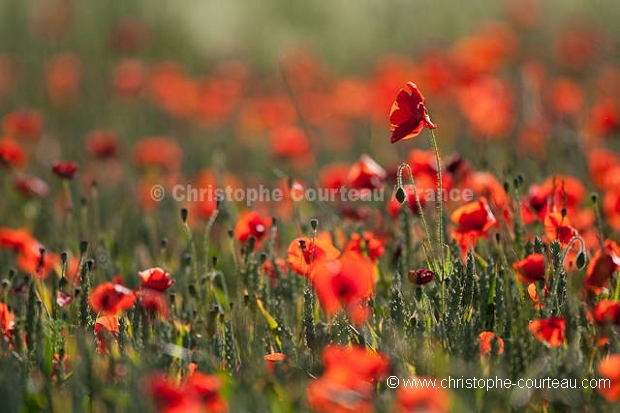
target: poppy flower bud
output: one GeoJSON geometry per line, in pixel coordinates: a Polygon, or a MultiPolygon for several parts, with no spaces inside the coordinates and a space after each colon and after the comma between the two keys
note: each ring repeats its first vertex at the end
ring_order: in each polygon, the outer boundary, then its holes
{"type": "Polygon", "coordinates": [[[77,163],[73,162],[56,162],[52,168],[53,173],[57,175],[61,179],[71,180],[77,171],[78,167],[77,163]]]}
{"type": "Polygon", "coordinates": [[[435,276],[435,272],[431,270],[425,269],[419,269],[417,270],[409,270],[408,274],[408,278],[410,282],[418,285],[423,285],[428,283],[432,281],[435,276]]]}

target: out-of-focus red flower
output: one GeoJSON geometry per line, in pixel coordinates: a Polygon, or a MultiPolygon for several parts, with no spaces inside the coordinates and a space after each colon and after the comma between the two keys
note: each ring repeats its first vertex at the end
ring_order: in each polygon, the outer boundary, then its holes
{"type": "Polygon", "coordinates": [[[620,325],[620,303],[616,301],[607,299],[601,301],[597,303],[594,309],[594,318],[597,323],[601,324],[612,323],[610,324],[620,325]]]}
{"type": "Polygon", "coordinates": [[[412,82],[408,82],[399,92],[391,108],[389,116],[390,124],[390,131],[392,132],[391,143],[406,139],[412,138],[418,135],[424,127],[431,129],[437,128],[431,120],[425,105],[425,99],[418,89],[417,85],[412,82]]]}
{"type": "Polygon", "coordinates": [[[520,28],[527,29],[534,29],[540,25],[542,13],[541,8],[542,1],[538,0],[510,0],[503,2],[506,16],[511,23],[520,28]]]}
{"type": "Polygon", "coordinates": [[[137,302],[141,309],[148,315],[151,320],[158,318],[166,321],[170,316],[170,310],[166,296],[160,291],[149,288],[141,288],[137,294],[137,302]]]}
{"type": "Polygon", "coordinates": [[[590,151],[588,155],[588,164],[590,175],[594,180],[598,188],[611,189],[609,182],[614,175],[610,172],[620,165],[620,157],[618,157],[617,153],[612,151],[600,148],[595,148],[590,151]]]}
{"type": "Polygon", "coordinates": [[[620,354],[612,354],[598,364],[598,370],[601,376],[605,379],[609,379],[611,382],[611,386],[601,386],[597,387],[598,393],[611,403],[620,400],[620,354]]]}
{"type": "Polygon", "coordinates": [[[135,292],[122,285],[110,282],[106,282],[97,286],[91,293],[89,299],[89,303],[92,310],[96,313],[100,313],[106,315],[116,315],[125,310],[127,310],[133,307],[136,299],[135,292]]]}
{"type": "Polygon", "coordinates": [[[528,190],[528,194],[523,201],[523,217],[526,224],[533,223],[536,219],[544,220],[548,213],[564,207],[566,208],[569,217],[578,209],[579,205],[585,197],[586,192],[584,186],[578,179],[571,176],[563,175],[555,175],[550,177],[541,185],[531,185],[528,190]]]}
{"type": "Polygon", "coordinates": [[[588,63],[595,60],[597,39],[596,30],[592,27],[588,27],[581,22],[571,22],[560,30],[556,39],[555,48],[555,55],[559,62],[569,69],[577,71],[583,70],[588,63]]]}
{"type": "Polygon", "coordinates": [[[78,164],[72,161],[70,162],[56,162],[52,167],[52,172],[61,179],[72,180],[75,174],[78,170],[78,164]]]}
{"type": "Polygon", "coordinates": [[[5,337],[11,337],[10,332],[14,327],[14,316],[13,312],[9,310],[8,306],[4,303],[0,301],[0,327],[5,337]]]}
{"type": "Polygon", "coordinates": [[[117,134],[111,130],[99,129],[90,132],[85,139],[85,147],[88,154],[97,159],[102,159],[113,158],[117,156],[119,139],[117,134]]]}
{"type": "Polygon", "coordinates": [[[431,377],[417,376],[416,377],[406,378],[411,384],[413,380],[420,382],[419,386],[412,385],[410,386],[399,386],[396,392],[396,399],[393,411],[397,413],[425,412],[426,413],[447,413],[451,411],[452,403],[449,393],[444,389],[438,386],[423,386],[422,383],[434,383],[437,379],[431,377]]]}
{"type": "Polygon", "coordinates": [[[427,269],[419,269],[415,270],[408,270],[408,280],[413,283],[417,285],[423,285],[428,283],[432,281],[436,275],[434,271],[427,269]]]}
{"type": "Polygon", "coordinates": [[[538,292],[536,283],[532,283],[528,285],[527,290],[528,294],[534,305],[534,307],[538,310],[544,309],[544,305],[542,301],[544,301],[548,298],[549,290],[547,284],[545,284],[542,290],[543,294],[543,300],[540,300],[538,296],[538,292]]]}
{"type": "Polygon", "coordinates": [[[490,205],[501,210],[508,205],[508,196],[504,187],[491,172],[473,171],[475,172],[468,173],[461,184],[462,189],[470,188],[475,196],[484,197],[489,200],[490,205]]]}
{"type": "Polygon", "coordinates": [[[583,109],[585,97],[581,88],[574,80],[566,78],[559,78],[550,85],[549,92],[549,98],[550,106],[558,116],[574,115],[580,113],[583,109]]]}
{"type": "Polygon", "coordinates": [[[362,235],[355,233],[351,234],[350,239],[344,249],[345,253],[348,251],[353,251],[357,253],[365,255],[375,263],[385,253],[385,240],[379,238],[369,231],[365,231],[362,235]]]}
{"type": "Polygon", "coordinates": [[[620,106],[612,98],[603,98],[592,107],[588,116],[588,121],[587,130],[590,136],[596,138],[604,138],[611,135],[620,129],[620,106]]]}
{"type": "Polygon", "coordinates": [[[458,98],[458,103],[461,111],[471,126],[472,132],[475,136],[482,136],[495,139],[503,137],[511,131],[515,120],[514,102],[513,91],[507,83],[497,78],[491,77],[485,77],[465,86],[459,91],[458,98]]]}
{"type": "Polygon", "coordinates": [[[329,189],[338,189],[342,187],[347,185],[347,177],[350,169],[349,165],[342,163],[336,163],[334,164],[330,164],[323,167],[320,172],[320,180],[322,187],[329,189]]]}
{"type": "Polygon", "coordinates": [[[369,86],[364,80],[353,78],[342,78],[335,86],[330,101],[330,108],[337,114],[349,118],[360,118],[369,115],[372,102],[372,94],[369,86]]]}
{"type": "Polygon", "coordinates": [[[112,84],[115,94],[122,99],[133,99],[139,97],[145,89],[146,81],[146,69],[143,63],[138,60],[132,59],[128,59],[120,62],[115,68],[112,77],[112,84]]]}
{"type": "Polygon", "coordinates": [[[603,201],[603,208],[608,222],[611,227],[617,230],[620,229],[620,187],[609,190],[606,192],[603,201]]]}
{"type": "Polygon", "coordinates": [[[286,157],[297,157],[310,154],[309,153],[310,148],[306,134],[300,128],[293,126],[287,126],[283,125],[278,127],[272,131],[270,141],[272,151],[275,156],[286,157]]]}
{"type": "Polygon", "coordinates": [[[31,7],[29,13],[29,24],[31,32],[38,38],[42,40],[57,40],[68,31],[71,26],[72,22],[73,11],[71,2],[66,0],[44,0],[34,3],[31,7]]]}
{"type": "Polygon", "coordinates": [[[138,272],[138,274],[142,281],[144,286],[151,289],[161,292],[165,291],[173,285],[174,281],[169,273],[162,269],[158,267],[148,269],[138,272]]]}
{"type": "Polygon", "coordinates": [[[5,137],[0,140],[0,165],[18,168],[22,168],[26,165],[27,159],[25,151],[19,143],[13,139],[9,137],[5,137]]]}
{"type": "Polygon", "coordinates": [[[587,266],[586,277],[584,283],[586,287],[592,290],[597,291],[605,287],[609,284],[609,281],[615,272],[620,266],[620,247],[613,241],[607,239],[604,243],[604,248],[597,251],[587,266]]]}
{"type": "Polygon", "coordinates": [[[545,268],[544,255],[537,253],[533,253],[524,258],[523,260],[513,263],[513,268],[518,272],[517,277],[523,284],[528,285],[537,281],[545,278],[545,268]]]}
{"type": "Polygon", "coordinates": [[[76,54],[70,53],[63,53],[55,56],[47,63],[45,74],[47,92],[53,104],[60,107],[72,106],[78,102],[80,90],[79,89],[82,78],[82,63],[80,59],[76,54]]]}
{"type": "Polygon", "coordinates": [[[375,394],[376,383],[387,375],[389,370],[389,361],[387,357],[377,352],[373,352],[361,347],[343,347],[331,345],[324,349],[322,357],[325,368],[323,375],[309,384],[307,391],[308,401],[312,410],[316,412],[372,412],[372,404],[375,394]],[[354,394],[356,397],[347,397],[354,394]]]}
{"type": "Polygon", "coordinates": [[[126,17],[116,22],[111,31],[111,43],[113,48],[120,52],[136,52],[146,47],[151,37],[151,27],[146,21],[137,17],[126,17]]]}
{"type": "Polygon", "coordinates": [[[553,212],[546,215],[544,222],[545,233],[550,241],[559,241],[562,246],[566,246],[578,233],[576,229],[570,225],[570,222],[566,216],[562,216],[562,214],[553,212]]]}
{"type": "Polygon", "coordinates": [[[187,75],[182,67],[177,62],[164,62],[156,65],[152,68],[150,75],[150,90],[155,103],[165,111],[172,117],[184,119],[194,115],[198,104],[199,92],[197,83],[187,75]]]}
{"type": "Polygon", "coordinates": [[[374,291],[374,265],[370,259],[354,251],[346,251],[339,259],[319,260],[313,268],[310,275],[312,284],[316,290],[321,306],[329,316],[336,315],[343,307],[354,324],[363,323],[370,315],[370,310],[367,305],[367,301],[372,295],[374,291]]]}
{"type": "Polygon", "coordinates": [[[234,234],[236,240],[243,244],[252,236],[255,240],[255,246],[258,247],[268,232],[270,225],[269,219],[263,218],[258,212],[252,211],[243,214],[236,223],[234,234]]]}
{"type": "Polygon", "coordinates": [[[486,198],[482,197],[475,201],[467,204],[460,207],[452,213],[451,218],[452,222],[456,224],[457,228],[453,231],[452,236],[459,244],[463,251],[473,246],[479,237],[487,237],[487,232],[497,224],[497,220],[490,209],[486,198]]]}
{"type": "Polygon", "coordinates": [[[22,176],[17,178],[15,182],[15,188],[23,195],[28,198],[35,196],[43,199],[48,197],[50,193],[50,189],[48,184],[41,179],[35,176],[28,175],[26,176],[22,176]]]}
{"type": "Polygon", "coordinates": [[[363,154],[358,161],[355,162],[351,167],[347,175],[347,182],[350,187],[358,189],[374,189],[382,187],[386,178],[386,171],[368,155],[363,154]]]}
{"type": "Polygon", "coordinates": [[[226,413],[228,410],[228,404],[219,392],[223,386],[222,380],[218,376],[209,375],[196,371],[183,382],[179,384],[159,373],[153,374],[145,380],[145,390],[154,400],[157,406],[157,412],[164,413],[175,413],[184,412],[197,413],[201,412],[218,413],[226,413]]]}
{"type": "Polygon", "coordinates": [[[318,262],[322,260],[329,260],[334,259],[340,256],[340,252],[333,244],[331,236],[328,232],[320,232],[317,237],[312,239],[305,237],[298,238],[292,241],[287,250],[287,262],[293,271],[300,275],[309,276],[312,267],[318,262]]]}
{"type": "MultiPolygon", "coordinates": [[[[197,216],[206,219],[210,218],[217,206],[217,201],[218,195],[222,195],[222,200],[226,200],[226,194],[232,194],[237,190],[242,188],[242,184],[235,176],[228,172],[224,172],[220,174],[216,171],[212,169],[206,169],[199,173],[193,180],[192,186],[198,191],[198,195],[196,199],[192,198],[190,207],[195,211],[197,216]]],[[[191,220],[192,214],[189,215],[191,220]]]]}
{"type": "Polygon", "coordinates": [[[547,319],[538,319],[531,322],[528,327],[529,331],[540,341],[551,347],[555,347],[563,345],[565,340],[565,325],[566,323],[564,318],[556,317],[551,317],[547,319]]]}
{"type": "Polygon", "coordinates": [[[273,373],[275,368],[278,364],[282,364],[287,360],[287,356],[285,354],[281,353],[271,353],[264,356],[264,361],[265,359],[267,370],[272,373],[273,373]]]}
{"type": "MultiPolygon", "coordinates": [[[[422,209],[426,208],[426,199],[425,194],[428,189],[427,184],[429,183],[429,179],[423,179],[421,180],[416,180],[416,187],[409,185],[405,185],[401,188],[405,191],[405,201],[401,204],[396,197],[396,191],[394,191],[387,205],[387,212],[393,217],[397,217],[403,204],[406,204],[411,211],[419,216],[422,211],[419,210],[417,202],[419,200],[422,209]],[[417,192],[417,201],[416,198],[416,190],[417,192]],[[420,188],[423,184],[424,186],[420,188]]],[[[435,190],[433,181],[431,190],[435,190]]],[[[421,175],[425,178],[429,175],[421,175]]]]}
{"type": "Polygon", "coordinates": [[[4,134],[16,138],[22,138],[28,140],[34,140],[40,137],[43,131],[43,127],[44,123],[42,114],[38,111],[27,109],[19,109],[6,114],[2,119],[2,127],[4,134]]]}
{"type": "Polygon", "coordinates": [[[286,275],[287,273],[286,261],[279,257],[276,260],[276,265],[275,267],[271,260],[266,260],[263,264],[262,269],[264,274],[268,275],[272,280],[277,280],[277,275],[276,271],[278,271],[283,275],[286,275]],[[277,270],[276,269],[277,265],[277,270]]]}
{"type": "Polygon", "coordinates": [[[148,167],[160,168],[165,172],[171,173],[176,172],[180,169],[183,156],[183,151],[177,142],[168,137],[149,137],[144,138],[134,145],[134,158],[135,162],[139,168],[150,168],[148,167]]]}
{"type": "Polygon", "coordinates": [[[17,254],[17,258],[16,263],[18,268],[39,278],[45,278],[58,262],[58,257],[45,251],[44,246],[25,229],[12,229],[4,227],[0,229],[0,247],[13,249],[17,254]]]}
{"type": "Polygon", "coordinates": [[[98,351],[102,354],[109,354],[112,341],[115,339],[119,331],[119,318],[114,315],[104,315],[96,319],[95,328],[95,332],[98,342],[98,351]]]}
{"type": "Polygon", "coordinates": [[[485,355],[492,352],[492,344],[493,340],[497,337],[498,354],[502,354],[504,351],[504,342],[502,338],[495,335],[495,333],[488,331],[484,331],[479,334],[480,345],[480,349],[481,355],[485,355]]]}

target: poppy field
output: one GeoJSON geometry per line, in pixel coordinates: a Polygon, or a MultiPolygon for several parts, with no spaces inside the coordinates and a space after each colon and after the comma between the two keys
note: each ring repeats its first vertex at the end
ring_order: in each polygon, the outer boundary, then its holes
{"type": "MultiPolygon", "coordinates": [[[[470,17],[463,25],[444,23],[441,35],[425,32],[433,19],[394,36],[394,48],[387,46],[390,36],[334,54],[343,40],[327,28],[310,43],[288,31],[285,21],[303,33],[332,20],[326,11],[305,4],[304,15],[276,0],[264,3],[282,26],[256,23],[234,44],[223,27],[236,21],[217,14],[197,37],[171,1],[99,2],[63,0],[9,0],[0,10],[0,412],[492,412],[614,412],[620,404],[620,35],[613,25],[613,6],[601,20],[583,13],[557,15],[554,6],[538,0],[506,0],[486,17],[470,17]],[[261,45],[268,38],[277,43],[273,54],[261,45]]],[[[374,14],[400,29],[399,13],[374,4],[374,14]]],[[[188,15],[203,10],[188,0],[188,15]]]]}

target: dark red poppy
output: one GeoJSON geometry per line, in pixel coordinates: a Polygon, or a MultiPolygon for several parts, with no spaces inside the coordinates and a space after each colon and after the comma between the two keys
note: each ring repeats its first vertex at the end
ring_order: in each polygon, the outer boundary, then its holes
{"type": "Polygon", "coordinates": [[[174,284],[174,281],[169,273],[162,269],[158,267],[148,269],[138,272],[138,274],[141,279],[143,283],[143,286],[160,292],[166,291],[169,288],[174,284]]]}
{"type": "Polygon", "coordinates": [[[409,270],[408,275],[408,280],[412,283],[418,285],[423,285],[428,283],[432,281],[435,276],[435,272],[431,270],[427,269],[418,269],[416,270],[409,270]]]}
{"type": "Polygon", "coordinates": [[[147,45],[151,38],[151,28],[148,22],[138,17],[125,17],[115,23],[111,31],[110,36],[111,45],[116,51],[123,52],[136,52],[142,49],[147,45]]]}
{"type": "Polygon", "coordinates": [[[517,277],[523,284],[528,285],[537,281],[545,278],[545,268],[544,255],[537,253],[533,253],[524,258],[523,260],[513,263],[513,267],[517,272],[517,277]]]}
{"type": "Polygon", "coordinates": [[[8,166],[18,168],[25,166],[27,161],[26,153],[22,147],[18,142],[11,138],[4,138],[0,140],[0,165],[8,166]]]}
{"type": "Polygon", "coordinates": [[[112,158],[116,157],[118,149],[118,138],[117,134],[109,130],[99,129],[101,130],[94,130],[87,135],[85,139],[85,146],[88,153],[95,158],[102,159],[112,158]]]}
{"type": "Polygon", "coordinates": [[[91,293],[89,299],[89,303],[92,310],[96,313],[100,313],[106,315],[116,315],[121,312],[129,309],[133,307],[136,299],[135,293],[131,290],[120,284],[115,284],[111,282],[107,282],[97,286],[91,293]]]}
{"type": "Polygon", "coordinates": [[[77,163],[73,162],[56,162],[52,168],[53,173],[57,175],[59,178],[69,180],[73,179],[74,175],[78,171],[78,167],[77,163]]]}
{"type": "Polygon", "coordinates": [[[586,277],[584,283],[586,287],[592,290],[597,291],[607,286],[612,276],[620,266],[620,247],[614,242],[610,240],[606,240],[604,243],[604,248],[597,251],[587,266],[586,277]]]}
{"type": "Polygon", "coordinates": [[[424,127],[432,129],[437,127],[431,120],[426,108],[424,97],[413,82],[408,82],[400,91],[391,108],[389,117],[390,121],[390,129],[392,133],[391,139],[391,143],[406,139],[412,138],[418,135],[424,127]]]}
{"type": "Polygon", "coordinates": [[[495,338],[497,338],[498,355],[504,353],[504,342],[502,338],[495,335],[495,333],[488,331],[484,331],[479,334],[480,345],[480,349],[481,355],[489,354],[492,350],[492,343],[495,338]]]}
{"type": "Polygon", "coordinates": [[[45,79],[48,96],[54,105],[60,107],[70,107],[78,102],[80,91],[80,85],[82,80],[83,72],[82,62],[79,56],[73,53],[61,53],[54,56],[47,62],[45,70],[45,79]]]}
{"type": "Polygon", "coordinates": [[[555,347],[563,345],[565,340],[565,326],[566,322],[564,318],[556,317],[551,317],[547,319],[538,319],[531,322],[528,327],[529,331],[540,341],[551,347],[555,347]]]}

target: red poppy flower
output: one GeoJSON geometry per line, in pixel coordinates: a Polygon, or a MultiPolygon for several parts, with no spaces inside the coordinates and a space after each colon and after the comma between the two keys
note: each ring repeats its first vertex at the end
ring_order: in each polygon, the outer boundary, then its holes
{"type": "Polygon", "coordinates": [[[115,339],[119,331],[119,318],[114,315],[107,315],[96,318],[95,331],[98,342],[98,351],[103,354],[109,354],[112,341],[115,339]]]}
{"type": "Polygon", "coordinates": [[[77,163],[73,162],[56,162],[52,168],[53,173],[57,175],[59,178],[64,179],[71,180],[77,171],[78,167],[77,163]]]}
{"type": "Polygon", "coordinates": [[[65,106],[71,106],[75,104],[79,97],[79,90],[82,77],[82,63],[80,58],[75,53],[61,53],[51,58],[46,65],[45,74],[46,88],[49,96],[53,104],[60,107],[65,106]]]}
{"type": "Polygon", "coordinates": [[[150,320],[157,318],[165,320],[170,317],[170,310],[166,296],[159,291],[148,288],[141,288],[137,294],[138,304],[143,311],[149,316],[150,320]]]}
{"type": "Polygon", "coordinates": [[[138,274],[142,281],[144,286],[151,289],[161,292],[165,291],[174,284],[174,281],[169,273],[158,267],[148,269],[138,272],[138,274]]]}
{"type": "Polygon", "coordinates": [[[264,359],[266,363],[267,370],[272,373],[273,373],[276,367],[276,365],[280,364],[287,360],[287,356],[285,354],[281,353],[271,353],[264,356],[264,359]]]}
{"type": "Polygon", "coordinates": [[[620,354],[613,354],[600,362],[598,366],[598,371],[602,377],[611,381],[611,386],[601,386],[597,387],[597,391],[609,402],[615,402],[620,400],[620,354]]]}
{"type": "Polygon", "coordinates": [[[478,79],[468,84],[459,90],[458,97],[459,108],[471,126],[474,136],[484,136],[497,139],[509,133],[513,126],[515,119],[514,98],[514,93],[510,85],[505,81],[493,76],[487,76],[478,79]]]}
{"type": "Polygon", "coordinates": [[[144,138],[134,145],[134,158],[135,162],[139,168],[146,168],[151,167],[160,168],[165,172],[173,173],[179,170],[182,162],[183,154],[181,147],[173,139],[166,137],[149,137],[144,138]]]}
{"type": "Polygon", "coordinates": [[[605,287],[608,285],[609,281],[615,272],[620,266],[620,247],[614,242],[610,240],[606,240],[604,243],[604,249],[598,250],[588,265],[586,272],[585,286],[590,289],[596,291],[605,287]]]}
{"type": "Polygon", "coordinates": [[[551,347],[555,347],[563,345],[565,340],[565,325],[566,323],[564,318],[556,317],[552,317],[547,319],[539,319],[531,322],[528,327],[529,331],[540,341],[551,347]]]}
{"type": "Polygon", "coordinates": [[[21,270],[34,275],[39,278],[46,278],[48,274],[58,262],[58,257],[48,252],[43,252],[43,258],[41,253],[45,250],[44,246],[37,240],[26,229],[20,229],[0,228],[0,247],[9,248],[13,249],[17,254],[16,264],[21,270]]]}
{"type": "Polygon", "coordinates": [[[2,127],[4,134],[16,138],[23,138],[29,140],[33,140],[40,137],[43,131],[43,117],[38,111],[27,109],[20,109],[6,114],[2,119],[2,127]]]}
{"type": "Polygon", "coordinates": [[[18,142],[11,138],[4,138],[0,140],[0,165],[9,166],[13,167],[20,168],[26,165],[27,160],[25,151],[22,147],[18,142]]]}
{"type": "Polygon", "coordinates": [[[385,170],[369,156],[365,154],[363,154],[358,161],[353,164],[347,175],[347,182],[350,187],[358,189],[374,189],[382,187],[385,181],[387,175],[385,170]]]}
{"type": "Polygon", "coordinates": [[[50,189],[48,184],[41,179],[35,176],[28,175],[26,176],[22,176],[17,178],[14,184],[16,189],[25,197],[30,198],[36,196],[43,199],[48,197],[50,193],[50,189]]]}
{"type": "Polygon", "coordinates": [[[495,337],[497,337],[498,354],[502,354],[504,351],[504,342],[502,338],[489,331],[484,331],[479,334],[480,345],[480,349],[481,355],[489,354],[492,350],[492,343],[495,337]]]}
{"type": "Polygon", "coordinates": [[[451,219],[457,226],[452,235],[460,245],[463,251],[474,245],[478,237],[487,237],[487,232],[497,224],[497,220],[491,211],[487,202],[486,198],[482,197],[478,200],[467,204],[460,207],[451,214],[451,219]]]}
{"type": "Polygon", "coordinates": [[[437,381],[434,377],[417,376],[404,379],[411,383],[415,380],[422,384],[418,386],[413,385],[409,386],[402,385],[397,388],[396,393],[396,399],[393,412],[398,413],[424,412],[427,413],[447,413],[451,411],[452,403],[449,393],[444,389],[438,386],[423,386],[422,383],[433,383],[437,381]]]}
{"type": "Polygon", "coordinates": [[[170,413],[175,412],[187,412],[196,413],[205,411],[211,413],[224,413],[228,411],[228,405],[226,401],[219,392],[223,386],[221,379],[217,376],[213,375],[207,375],[196,371],[188,377],[186,381],[179,384],[159,373],[152,375],[145,380],[146,390],[150,396],[154,399],[157,406],[157,411],[170,413]]]}
{"type": "Polygon", "coordinates": [[[424,97],[413,82],[408,82],[400,91],[391,108],[389,117],[390,121],[390,129],[392,133],[391,139],[391,143],[406,139],[412,138],[418,135],[424,127],[431,129],[437,128],[431,120],[426,108],[424,97]]]}
{"type": "Polygon", "coordinates": [[[513,268],[518,272],[517,276],[522,283],[526,285],[536,282],[545,278],[545,268],[544,255],[537,253],[533,253],[524,258],[523,260],[513,263],[513,268]]]}
{"type": "Polygon", "coordinates": [[[580,86],[574,81],[567,78],[560,78],[551,84],[549,92],[549,99],[551,108],[560,116],[578,114],[582,110],[584,103],[584,93],[580,86]]]}
{"type": "Polygon", "coordinates": [[[316,238],[312,239],[305,237],[298,238],[292,241],[287,250],[287,262],[293,271],[304,276],[308,276],[312,265],[325,259],[334,259],[340,256],[340,251],[334,245],[330,234],[326,232],[320,232],[316,238]]]}
{"type": "Polygon", "coordinates": [[[109,130],[93,130],[85,137],[85,146],[88,153],[95,158],[100,159],[107,159],[116,157],[118,149],[118,138],[117,134],[109,130]]]}
{"type": "Polygon", "coordinates": [[[423,285],[428,283],[432,281],[436,275],[434,271],[427,269],[419,269],[415,270],[408,270],[408,280],[413,283],[417,285],[423,285]]]}
{"type": "Polygon", "coordinates": [[[111,282],[106,282],[96,287],[91,293],[89,299],[89,303],[92,310],[96,313],[101,313],[105,315],[115,315],[125,310],[132,308],[136,299],[136,296],[134,292],[120,284],[115,284],[111,282]]]}
{"type": "Polygon", "coordinates": [[[609,322],[616,325],[620,325],[620,303],[616,301],[610,300],[602,300],[597,303],[594,309],[594,318],[597,323],[602,324],[609,322]]]}
{"type": "Polygon", "coordinates": [[[271,133],[271,148],[274,155],[281,157],[296,157],[304,155],[308,155],[310,149],[307,136],[302,130],[293,126],[279,126],[271,133]]]}
{"type": "Polygon", "coordinates": [[[260,243],[267,234],[270,226],[269,219],[264,218],[257,212],[248,212],[242,215],[239,219],[235,228],[234,234],[236,239],[243,244],[251,237],[255,238],[257,248],[260,244],[260,243]]]}
{"type": "Polygon", "coordinates": [[[467,188],[471,189],[474,195],[484,197],[488,199],[491,205],[499,209],[503,209],[507,204],[509,198],[503,186],[491,172],[472,172],[467,174],[461,185],[462,188],[467,188]]]}
{"type": "Polygon", "coordinates": [[[112,82],[114,90],[117,96],[124,99],[130,99],[138,97],[141,94],[145,87],[146,81],[146,69],[143,63],[137,60],[132,59],[128,59],[120,62],[115,68],[113,74],[112,82]]]}
{"type": "MultiPolygon", "coordinates": [[[[229,191],[233,192],[242,187],[238,179],[231,173],[225,172],[220,175],[215,171],[210,169],[206,169],[199,173],[195,178],[192,185],[198,192],[197,199],[191,199],[191,203],[192,211],[196,211],[196,216],[209,219],[217,207],[217,201],[218,195],[223,195],[229,191]]],[[[191,221],[192,214],[189,216],[191,221]]]]}
{"type": "Polygon", "coordinates": [[[7,337],[11,337],[10,332],[14,327],[14,314],[9,310],[8,306],[4,303],[0,302],[0,327],[3,334],[7,337]]]}
{"type": "Polygon", "coordinates": [[[367,306],[367,301],[372,295],[374,291],[374,266],[371,260],[354,251],[346,251],[339,259],[323,260],[317,262],[311,273],[311,281],[317,292],[318,297],[322,307],[329,316],[333,316],[344,307],[351,321],[356,324],[363,323],[370,314],[370,310],[367,306]]]}
{"type": "Polygon", "coordinates": [[[558,240],[564,248],[575,236],[578,236],[578,231],[570,225],[570,222],[568,218],[559,213],[548,213],[544,220],[545,235],[552,241],[558,240]]]}
{"type": "Polygon", "coordinates": [[[374,263],[385,253],[385,241],[376,237],[371,231],[367,231],[362,235],[355,233],[351,234],[350,240],[345,247],[343,251],[353,251],[368,256],[374,263]]]}
{"type": "MultiPolygon", "coordinates": [[[[262,269],[264,274],[268,275],[272,280],[276,280],[277,276],[276,269],[272,261],[267,259],[263,264],[262,269]]],[[[287,275],[287,270],[286,263],[283,258],[277,257],[276,262],[277,269],[278,269],[282,275],[287,275]]]]}
{"type": "MultiPolygon", "coordinates": [[[[538,295],[538,291],[536,283],[532,283],[528,285],[527,290],[528,294],[534,305],[534,309],[540,310],[544,308],[544,304],[540,301],[538,295]]],[[[547,299],[549,292],[548,286],[545,284],[543,288],[543,301],[547,299]]]]}

